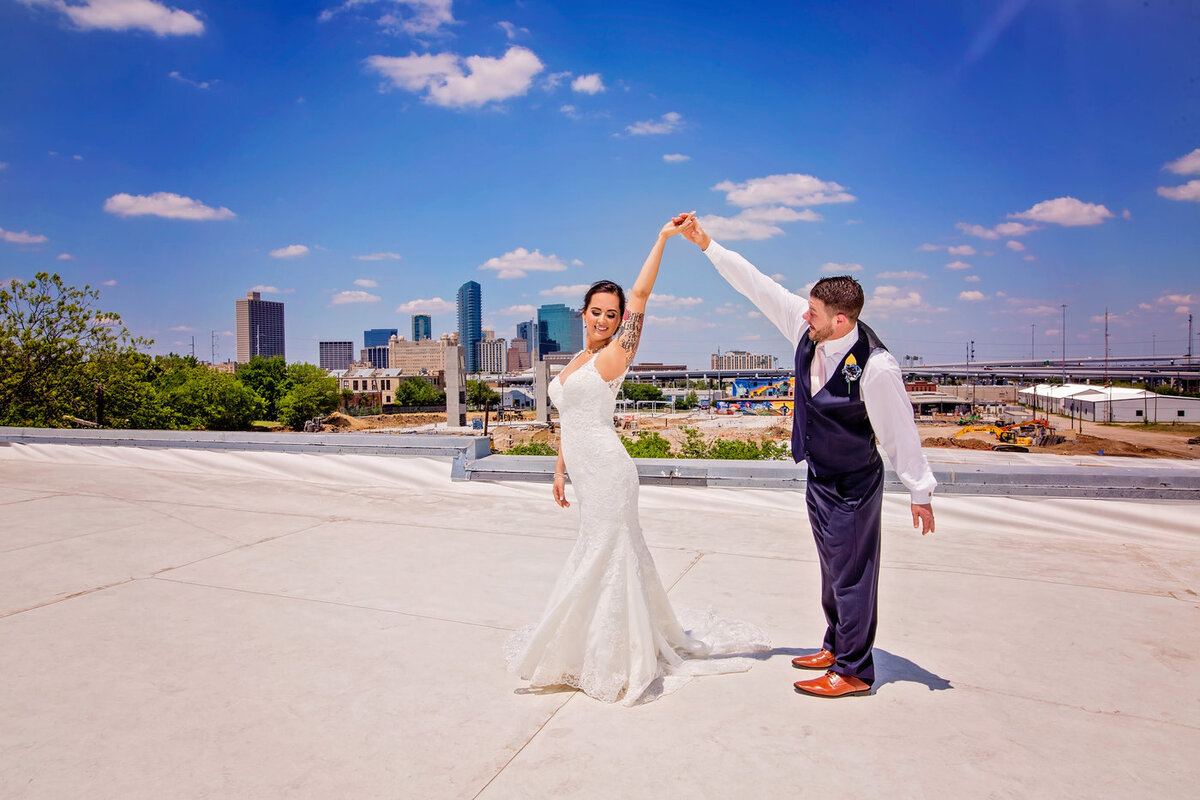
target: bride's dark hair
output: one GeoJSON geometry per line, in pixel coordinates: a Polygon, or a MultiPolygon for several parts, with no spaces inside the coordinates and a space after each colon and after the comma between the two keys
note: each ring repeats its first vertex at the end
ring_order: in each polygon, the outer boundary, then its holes
{"type": "Polygon", "coordinates": [[[619,309],[619,318],[623,320],[626,304],[626,300],[625,295],[621,286],[609,280],[602,280],[593,284],[588,290],[585,295],[583,308],[584,312],[590,305],[591,300],[594,295],[598,293],[611,293],[616,295],[618,299],[619,309]]]}

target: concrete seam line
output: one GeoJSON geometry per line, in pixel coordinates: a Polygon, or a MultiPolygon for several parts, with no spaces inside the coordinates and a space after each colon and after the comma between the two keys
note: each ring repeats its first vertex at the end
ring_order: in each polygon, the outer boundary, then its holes
{"type": "Polygon", "coordinates": [[[471,800],[477,800],[495,779],[499,777],[524,750],[545,728],[556,716],[579,692],[575,691],[565,701],[556,708],[538,728],[521,746],[479,790],[471,800]]]}

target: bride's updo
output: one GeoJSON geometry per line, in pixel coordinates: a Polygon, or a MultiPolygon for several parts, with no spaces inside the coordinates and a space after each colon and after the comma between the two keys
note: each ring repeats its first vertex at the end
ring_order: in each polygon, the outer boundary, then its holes
{"type": "Polygon", "coordinates": [[[592,285],[585,294],[583,308],[585,312],[590,305],[592,297],[598,293],[611,293],[617,296],[619,307],[619,318],[623,321],[625,312],[626,302],[625,295],[621,286],[609,280],[600,280],[592,285]]]}

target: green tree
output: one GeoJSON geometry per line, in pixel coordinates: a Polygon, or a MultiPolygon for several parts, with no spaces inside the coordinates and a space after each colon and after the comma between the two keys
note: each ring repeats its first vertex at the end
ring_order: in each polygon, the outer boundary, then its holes
{"type": "Polygon", "coordinates": [[[643,433],[634,440],[621,436],[622,442],[632,458],[672,458],[670,443],[656,432],[643,433]]]}
{"type": "Polygon", "coordinates": [[[88,365],[92,358],[118,361],[151,341],[130,336],[117,315],[95,308],[100,293],[86,285],[81,289],[66,285],[59,275],[39,272],[29,281],[14,280],[0,290],[0,425],[62,426],[67,423],[66,418],[95,412],[98,373],[89,374],[88,365]]]}
{"type": "Polygon", "coordinates": [[[445,404],[445,393],[436,389],[427,381],[419,377],[414,376],[406,379],[397,386],[395,394],[396,404],[402,406],[436,406],[445,404]]]}
{"type": "Polygon", "coordinates": [[[524,455],[547,456],[556,456],[557,452],[554,447],[544,442],[531,442],[515,445],[503,453],[506,455],[524,455]]]}
{"type": "Polygon", "coordinates": [[[278,401],[278,420],[298,430],[303,429],[305,421],[318,416],[325,416],[337,408],[339,397],[337,379],[315,365],[300,363],[287,367],[286,380],[287,392],[278,401]]]}
{"type": "Polygon", "coordinates": [[[240,430],[248,428],[254,420],[262,417],[264,405],[256,393],[228,373],[219,373],[205,366],[194,363],[194,359],[180,359],[165,366],[169,369],[160,376],[163,402],[172,410],[175,426],[193,429],[222,430],[240,430]]]}
{"type": "Polygon", "coordinates": [[[500,403],[500,395],[489,386],[486,382],[481,380],[469,379],[467,382],[467,390],[466,394],[468,403],[479,408],[489,408],[500,403]]]}
{"type": "Polygon", "coordinates": [[[251,357],[250,361],[237,367],[236,378],[251,389],[263,400],[265,419],[278,420],[278,403],[291,387],[290,370],[283,356],[264,357],[256,355],[251,357]]]}
{"type": "Polygon", "coordinates": [[[664,396],[661,390],[652,384],[638,383],[627,380],[622,383],[622,392],[627,399],[635,402],[642,401],[661,401],[664,396]]]}

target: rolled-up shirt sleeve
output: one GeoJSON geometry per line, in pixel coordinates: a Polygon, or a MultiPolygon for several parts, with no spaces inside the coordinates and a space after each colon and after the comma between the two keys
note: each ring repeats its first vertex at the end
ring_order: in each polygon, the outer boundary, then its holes
{"type": "Polygon", "coordinates": [[[873,429],[899,479],[909,491],[912,504],[928,504],[937,484],[921,447],[920,438],[913,420],[912,406],[907,395],[898,363],[888,351],[879,351],[872,354],[864,370],[862,378],[862,396],[873,429]]]}
{"type": "Polygon", "coordinates": [[[762,273],[737,252],[728,250],[713,240],[704,251],[719,273],[731,286],[750,300],[787,338],[794,349],[809,326],[803,316],[808,309],[808,301],[762,273]]]}

